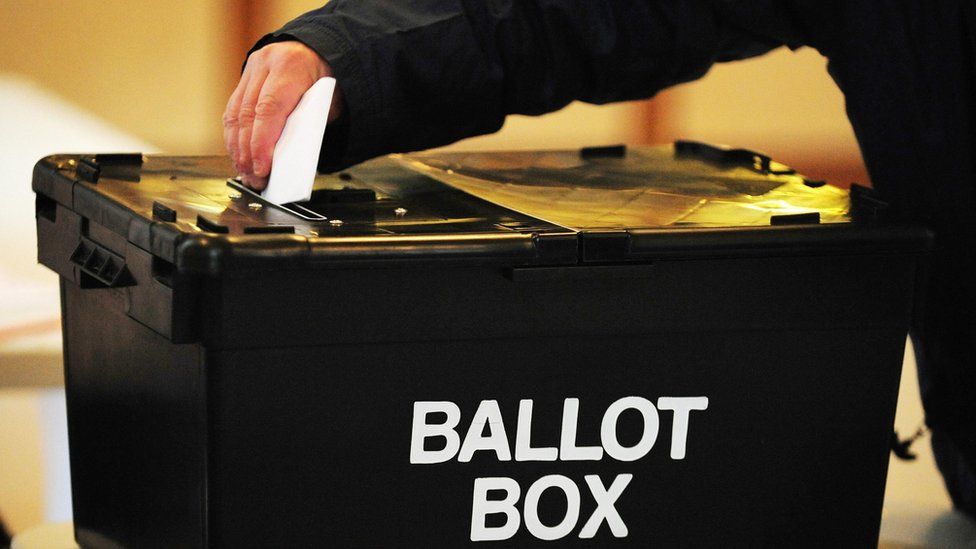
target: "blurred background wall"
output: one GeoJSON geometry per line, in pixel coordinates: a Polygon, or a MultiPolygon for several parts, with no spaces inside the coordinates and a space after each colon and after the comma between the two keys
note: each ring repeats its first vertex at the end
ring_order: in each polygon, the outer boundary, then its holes
{"type": "MultiPolygon", "coordinates": [[[[131,137],[128,142],[146,144],[165,152],[209,153],[222,151],[220,120],[225,101],[236,81],[245,52],[258,37],[319,3],[305,0],[1,0],[0,5],[0,80],[19,82],[16,89],[55,97],[131,137]]],[[[855,142],[843,112],[843,100],[824,70],[825,60],[813,50],[780,50],[758,59],[716,67],[704,80],[673,89],[650,101],[600,107],[575,104],[557,113],[538,118],[511,117],[499,134],[464,141],[456,147],[488,149],[575,147],[585,145],[664,142],[680,137],[719,142],[762,150],[815,178],[823,178],[842,184],[867,181],[855,142]]],[[[0,513],[14,532],[45,520],[43,465],[39,456],[45,403],[59,381],[33,375],[30,362],[19,361],[18,388],[0,387],[0,513]]],[[[0,107],[0,130],[9,137],[39,131],[34,123],[11,127],[0,107]]],[[[0,181],[3,194],[30,186],[29,171],[0,181]]],[[[27,221],[4,238],[28,242],[22,249],[32,248],[33,226],[27,221]]],[[[31,154],[63,152],[64,142],[52,139],[49,147],[31,154]]],[[[0,352],[0,374],[14,364],[0,352]]]]}
{"type": "MultiPolygon", "coordinates": [[[[240,69],[243,56],[256,39],[321,2],[306,0],[101,0],[4,0],[0,5],[0,73],[21,75],[167,152],[210,152],[222,150],[219,117],[240,69]]],[[[794,53],[784,49],[755,60],[718,66],[703,80],[667,91],[654,101],[601,107],[574,105],[560,113],[537,119],[513,116],[501,134],[465,143],[464,147],[553,147],[615,141],[642,143],[669,141],[678,136],[728,143],[763,150],[807,173],[841,182],[867,181],[843,108],[843,100],[824,70],[825,60],[809,48],[794,53]]]]}

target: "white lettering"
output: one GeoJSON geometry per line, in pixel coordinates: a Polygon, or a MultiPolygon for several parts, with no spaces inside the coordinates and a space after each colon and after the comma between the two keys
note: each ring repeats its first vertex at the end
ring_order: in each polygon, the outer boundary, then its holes
{"type": "Polygon", "coordinates": [[[564,461],[582,461],[586,460],[597,461],[603,458],[603,448],[599,446],[581,447],[576,447],[579,403],[579,398],[567,398],[564,402],[561,431],[559,458],[564,461]]]}
{"type": "Polygon", "coordinates": [[[458,456],[458,462],[469,462],[475,452],[480,450],[495,451],[498,461],[511,461],[511,454],[500,410],[496,400],[486,400],[481,403],[476,411],[466,435],[458,456]],[[486,425],[489,433],[486,437],[483,435],[486,425]]]}
{"type": "Polygon", "coordinates": [[[628,536],[628,529],[616,509],[614,505],[617,500],[633,478],[633,474],[618,474],[608,489],[604,487],[598,475],[587,475],[583,478],[589,487],[598,506],[580,531],[579,537],[585,539],[593,538],[605,519],[614,537],[620,538],[628,536]]]}
{"type": "Polygon", "coordinates": [[[642,397],[631,396],[620,399],[611,404],[606,411],[603,418],[601,428],[601,442],[608,455],[618,460],[628,462],[637,460],[645,456],[654,445],[659,432],[659,416],[654,404],[642,397]],[[639,441],[633,447],[625,447],[620,444],[617,437],[617,424],[620,414],[627,409],[634,409],[640,412],[643,417],[643,432],[639,441]]]}
{"type": "Polygon", "coordinates": [[[531,485],[526,493],[524,505],[524,518],[526,527],[533,536],[543,540],[555,540],[566,536],[572,531],[578,521],[580,510],[580,493],[576,484],[570,479],[561,475],[548,475],[539,479],[531,485]],[[551,488],[556,488],[563,491],[567,500],[567,509],[566,514],[560,522],[553,526],[548,526],[542,523],[538,515],[538,506],[542,493],[551,488]]]}
{"type": "Polygon", "coordinates": [[[509,539],[516,534],[520,526],[521,518],[515,506],[520,496],[520,486],[515,480],[505,477],[488,477],[486,478],[476,478],[474,484],[470,537],[471,541],[495,541],[509,539]],[[487,527],[486,522],[486,517],[493,514],[504,514],[507,518],[503,525],[495,527],[487,527]],[[493,491],[505,491],[506,495],[503,500],[487,500],[488,492],[493,491]]]}
{"type": "Polygon", "coordinates": [[[515,461],[556,461],[558,454],[558,450],[554,447],[543,447],[535,448],[531,447],[531,425],[532,419],[533,401],[529,399],[520,400],[517,424],[515,450],[515,461]]]}
{"type": "Polygon", "coordinates": [[[702,397],[659,397],[658,402],[658,408],[662,410],[674,410],[674,416],[672,426],[672,435],[670,457],[675,460],[685,459],[690,410],[705,410],[708,406],[708,397],[702,397]]]}
{"type": "Polygon", "coordinates": [[[420,401],[414,403],[410,455],[410,464],[426,464],[443,463],[453,458],[457,453],[460,446],[460,437],[455,430],[460,420],[461,415],[459,407],[455,403],[447,401],[420,401]],[[434,437],[443,437],[447,440],[444,449],[428,451],[424,449],[425,439],[434,437]],[[446,421],[441,424],[427,424],[428,413],[446,413],[446,421]]]}

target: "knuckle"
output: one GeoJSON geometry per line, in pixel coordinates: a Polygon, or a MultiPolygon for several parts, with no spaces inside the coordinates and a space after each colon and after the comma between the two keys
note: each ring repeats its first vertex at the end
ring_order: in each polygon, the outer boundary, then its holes
{"type": "Polygon", "coordinates": [[[261,48],[251,53],[248,57],[248,63],[253,61],[255,65],[263,61],[267,57],[270,50],[270,45],[261,48]]]}
{"type": "Polygon", "coordinates": [[[297,43],[294,41],[282,41],[271,44],[269,48],[267,48],[269,52],[279,56],[285,56],[285,57],[293,55],[297,48],[296,47],[297,43]]]}
{"type": "Polygon", "coordinates": [[[281,64],[290,67],[300,66],[307,62],[308,56],[308,50],[304,45],[297,43],[289,43],[288,46],[277,52],[277,57],[276,61],[281,64]]]}
{"type": "Polygon", "coordinates": [[[277,116],[281,111],[282,107],[280,102],[276,97],[268,96],[260,99],[254,109],[255,117],[260,120],[265,120],[277,116]]]}
{"type": "Polygon", "coordinates": [[[226,112],[222,117],[222,123],[224,128],[231,129],[238,127],[238,114],[230,112],[226,112]]]}
{"type": "Polygon", "coordinates": [[[254,122],[255,114],[255,110],[254,106],[248,105],[242,105],[238,113],[238,124],[243,125],[249,125],[254,122]]]}

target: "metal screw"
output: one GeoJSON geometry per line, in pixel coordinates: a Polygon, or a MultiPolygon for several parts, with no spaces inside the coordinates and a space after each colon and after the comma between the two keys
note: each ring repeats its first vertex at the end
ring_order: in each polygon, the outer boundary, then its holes
{"type": "Polygon", "coordinates": [[[339,219],[331,219],[333,220],[329,220],[329,224],[334,227],[338,227],[342,225],[343,225],[343,221],[339,219]]]}
{"type": "Polygon", "coordinates": [[[402,207],[399,207],[394,210],[394,212],[397,217],[401,217],[405,216],[408,210],[407,209],[402,207]]]}
{"type": "Polygon", "coordinates": [[[254,211],[258,211],[262,209],[263,207],[264,206],[260,203],[254,202],[248,204],[248,208],[254,211]]]}
{"type": "Polygon", "coordinates": [[[229,199],[235,200],[240,199],[242,196],[241,192],[233,191],[228,194],[229,199]]]}
{"type": "Polygon", "coordinates": [[[309,236],[315,237],[319,236],[319,235],[318,231],[313,230],[309,230],[308,232],[309,236]]]}

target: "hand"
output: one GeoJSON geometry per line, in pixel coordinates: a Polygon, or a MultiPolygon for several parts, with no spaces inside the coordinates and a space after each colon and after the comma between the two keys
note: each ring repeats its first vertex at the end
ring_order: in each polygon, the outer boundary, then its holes
{"type": "MultiPolygon", "coordinates": [[[[244,184],[256,190],[265,189],[270,172],[273,152],[288,117],[306,91],[320,78],[332,75],[331,68],[316,52],[300,42],[287,41],[269,44],[250,55],[239,83],[230,98],[223,116],[224,138],[228,152],[244,184]]],[[[340,116],[341,98],[337,87],[329,115],[329,122],[340,116]]]]}

